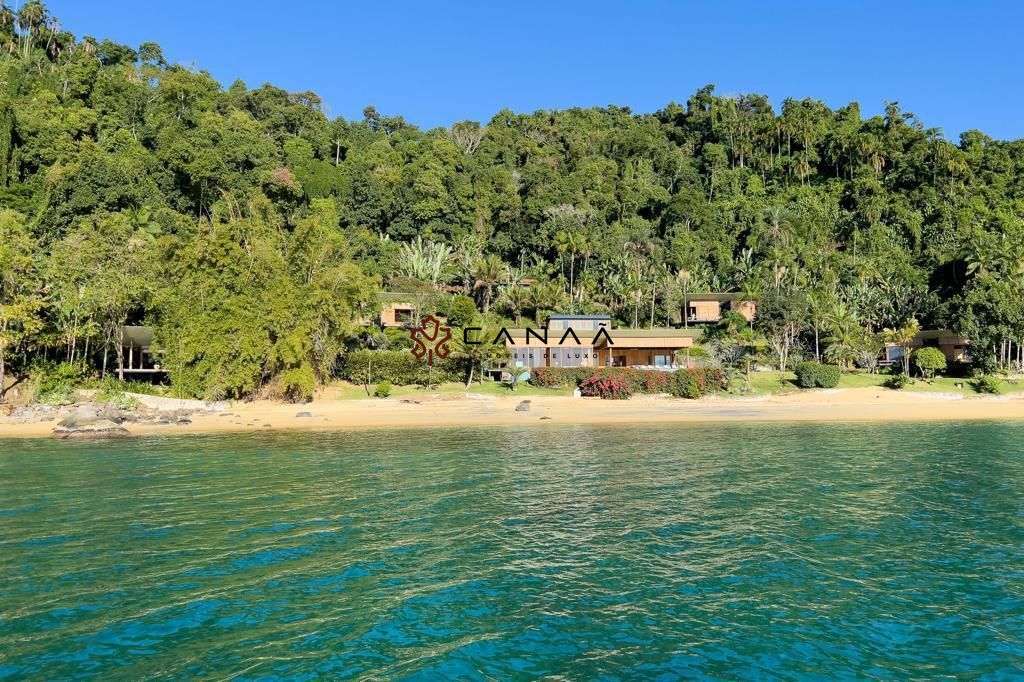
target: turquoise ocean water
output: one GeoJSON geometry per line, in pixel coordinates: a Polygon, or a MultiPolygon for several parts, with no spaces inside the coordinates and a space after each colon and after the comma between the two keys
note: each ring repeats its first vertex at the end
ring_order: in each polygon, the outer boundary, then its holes
{"type": "Polygon", "coordinates": [[[997,680],[1024,677],[1024,423],[805,425],[509,428],[157,438],[98,444],[0,440],[0,679],[311,678],[496,679],[933,679],[942,675],[997,680]]]}

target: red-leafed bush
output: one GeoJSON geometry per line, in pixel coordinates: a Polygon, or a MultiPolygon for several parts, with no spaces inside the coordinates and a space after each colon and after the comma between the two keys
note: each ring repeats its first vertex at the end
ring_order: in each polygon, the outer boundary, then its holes
{"type": "Polygon", "coordinates": [[[632,394],[632,387],[629,380],[596,374],[582,380],[579,385],[580,391],[583,396],[594,397],[599,397],[603,399],[628,399],[632,394]]]}
{"type": "Polygon", "coordinates": [[[595,376],[628,382],[632,393],[646,394],[669,393],[682,397],[699,397],[711,392],[724,390],[727,386],[726,376],[722,369],[704,368],[682,369],[675,371],[644,370],[629,368],[590,368],[586,367],[568,368],[539,367],[532,370],[530,380],[533,385],[549,388],[561,388],[571,386],[582,386],[582,381],[595,376]]]}

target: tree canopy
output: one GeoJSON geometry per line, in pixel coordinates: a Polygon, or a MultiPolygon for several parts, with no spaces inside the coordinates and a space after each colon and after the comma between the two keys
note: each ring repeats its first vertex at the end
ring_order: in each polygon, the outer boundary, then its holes
{"type": "Polygon", "coordinates": [[[172,378],[184,393],[213,397],[249,395],[269,386],[297,392],[329,376],[339,355],[356,342],[358,323],[372,316],[378,291],[412,279],[440,292],[468,295],[491,319],[538,319],[546,312],[608,312],[624,324],[650,326],[680,323],[681,292],[732,291],[769,302],[763,328],[783,365],[796,344],[828,344],[841,365],[856,357],[859,340],[918,320],[923,327],[947,327],[970,338],[976,363],[1008,361],[1024,335],[1024,183],[1024,142],[995,140],[973,130],[952,141],[891,101],[880,116],[863,117],[856,102],[835,110],[814,99],[786,99],[778,112],[764,94],[720,95],[710,85],[651,114],[616,106],[521,113],[503,110],[485,122],[461,121],[446,129],[424,130],[368,106],[361,120],[329,119],[317,94],[235,82],[225,88],[206,72],[168,63],[154,42],[134,48],[68,32],[35,0],[15,10],[0,4],[0,209],[5,269],[0,290],[0,350],[10,363],[29,365],[35,355],[87,362],[106,357],[124,323],[153,324],[172,378]]]}

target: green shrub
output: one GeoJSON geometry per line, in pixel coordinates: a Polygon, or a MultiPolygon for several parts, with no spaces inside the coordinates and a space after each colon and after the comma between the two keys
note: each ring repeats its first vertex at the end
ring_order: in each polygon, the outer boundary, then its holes
{"type": "Polygon", "coordinates": [[[938,348],[930,347],[926,347],[920,349],[915,352],[912,358],[913,363],[919,370],[924,378],[932,378],[938,371],[942,371],[946,369],[947,365],[946,357],[938,348]]]}
{"type": "Polygon", "coordinates": [[[803,388],[833,388],[838,386],[841,376],[841,372],[839,366],[823,364],[816,362],[802,362],[797,365],[795,370],[798,385],[803,388]]]}
{"type": "Polygon", "coordinates": [[[671,392],[673,396],[682,398],[693,399],[701,398],[702,393],[699,382],[694,374],[685,370],[681,370],[675,373],[675,380],[673,383],[671,392]]]}
{"type": "Polygon", "coordinates": [[[425,385],[429,379],[436,383],[459,380],[460,372],[456,362],[451,357],[435,361],[432,373],[425,361],[417,359],[410,351],[385,351],[359,350],[347,353],[343,358],[340,370],[341,377],[354,383],[362,385],[374,385],[380,382],[387,382],[393,385],[425,385]]]}
{"type": "Polygon", "coordinates": [[[448,310],[447,320],[448,326],[461,328],[471,324],[477,315],[477,309],[473,299],[465,295],[456,295],[452,300],[448,310]]]}
{"type": "Polygon", "coordinates": [[[84,388],[100,390],[97,401],[103,402],[123,393],[134,393],[146,395],[162,395],[160,387],[142,381],[119,380],[113,377],[100,380],[88,381],[83,384],[84,388]]]}
{"type": "Polygon", "coordinates": [[[620,377],[615,377],[599,374],[594,374],[582,380],[579,385],[580,391],[583,396],[594,397],[599,397],[603,399],[628,399],[632,394],[632,387],[628,379],[620,377]]]}
{"type": "Polygon", "coordinates": [[[386,349],[392,351],[406,350],[412,348],[412,340],[408,330],[400,327],[387,327],[383,333],[386,338],[386,349]]]}
{"type": "Polygon", "coordinates": [[[35,394],[38,402],[51,405],[66,405],[74,403],[74,392],[76,388],[82,385],[86,377],[84,369],[79,365],[65,362],[57,363],[45,361],[36,364],[32,373],[34,382],[36,386],[35,394]]]}
{"type": "Polygon", "coordinates": [[[912,380],[908,375],[901,372],[898,372],[891,375],[883,384],[887,387],[896,390],[900,390],[911,384],[912,380]]]}
{"type": "Polygon", "coordinates": [[[67,385],[60,385],[44,392],[37,392],[37,402],[47,405],[58,406],[70,405],[75,402],[74,387],[67,385]]]}
{"type": "Polygon", "coordinates": [[[106,403],[112,405],[121,410],[131,411],[136,409],[140,406],[138,400],[123,393],[116,394],[97,397],[97,402],[106,403]]]}
{"type": "Polygon", "coordinates": [[[66,362],[60,363],[42,362],[36,365],[34,373],[37,380],[39,393],[43,394],[64,387],[77,387],[85,380],[86,374],[81,366],[66,362]]]}
{"type": "Polygon", "coordinates": [[[971,383],[972,388],[978,393],[991,394],[1000,394],[1002,391],[1000,384],[999,379],[993,375],[985,374],[975,378],[971,383]]]}
{"type": "Polygon", "coordinates": [[[383,399],[389,397],[391,393],[392,389],[391,384],[385,381],[386,382],[381,382],[376,385],[373,393],[375,397],[383,399]]]}
{"type": "Polygon", "coordinates": [[[308,402],[312,400],[316,384],[316,379],[311,367],[305,364],[299,367],[286,370],[280,374],[279,378],[284,399],[290,402],[297,403],[308,402]]]}

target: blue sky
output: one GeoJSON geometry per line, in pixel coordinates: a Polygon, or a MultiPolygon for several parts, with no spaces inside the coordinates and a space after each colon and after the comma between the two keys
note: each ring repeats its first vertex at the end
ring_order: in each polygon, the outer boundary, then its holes
{"type": "Polygon", "coordinates": [[[764,92],[778,105],[786,96],[819,98],[834,107],[858,100],[865,114],[881,113],[885,100],[894,100],[955,140],[962,131],[974,128],[1001,139],[1024,138],[1024,52],[1019,47],[1024,21],[1024,5],[1008,2],[784,2],[552,1],[350,2],[321,0],[289,3],[180,0],[170,2],[51,0],[47,6],[74,34],[105,37],[134,46],[149,39],[159,43],[170,60],[207,69],[225,85],[240,77],[252,88],[268,82],[289,90],[315,90],[325,99],[330,114],[359,119],[365,104],[428,128],[466,119],[486,121],[503,106],[517,111],[616,104],[651,112],[674,100],[682,102],[701,85],[714,82],[719,93],[764,92]]]}

